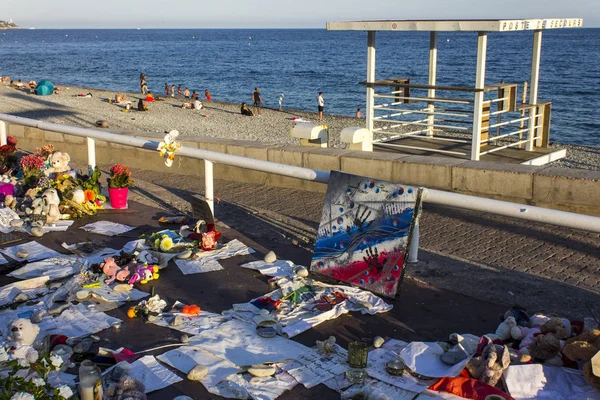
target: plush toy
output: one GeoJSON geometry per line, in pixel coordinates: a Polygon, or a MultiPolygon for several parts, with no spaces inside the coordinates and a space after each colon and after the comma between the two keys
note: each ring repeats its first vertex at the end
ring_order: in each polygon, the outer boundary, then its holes
{"type": "Polygon", "coordinates": [[[28,319],[21,318],[14,321],[10,324],[8,334],[5,336],[10,343],[11,349],[11,356],[15,359],[25,359],[29,362],[32,363],[36,362],[39,356],[38,352],[32,347],[32,345],[40,331],[38,325],[34,324],[28,319]]]}
{"type": "Polygon", "coordinates": [[[141,265],[136,267],[135,272],[131,277],[128,282],[131,285],[138,282],[145,284],[151,280],[155,280],[159,278],[158,272],[159,268],[156,266],[141,265]]]}
{"type": "Polygon", "coordinates": [[[50,155],[49,159],[50,167],[44,171],[47,176],[53,173],[60,173],[70,171],[69,163],[70,161],[70,157],[68,153],[59,152],[55,152],[50,155]]]}
{"type": "Polygon", "coordinates": [[[502,376],[503,372],[510,364],[510,354],[507,346],[496,345],[490,342],[483,350],[480,356],[473,357],[467,364],[466,367],[470,374],[475,378],[489,385],[494,386],[496,385],[502,376]]]}
{"type": "Polygon", "coordinates": [[[81,205],[82,204],[86,201],[85,199],[85,195],[83,189],[79,188],[72,190],[72,201],[76,203],[81,205]]]}
{"type": "Polygon", "coordinates": [[[42,197],[44,205],[44,211],[46,215],[46,223],[54,223],[60,220],[61,215],[59,210],[60,200],[57,190],[53,188],[49,188],[42,193],[42,197]]]}
{"type": "Polygon", "coordinates": [[[600,391],[600,366],[598,366],[598,362],[600,362],[600,330],[596,330],[588,331],[571,339],[567,340],[563,349],[563,354],[572,361],[582,361],[586,363],[583,366],[583,370],[586,381],[596,389],[600,391]]]}
{"type": "Polygon", "coordinates": [[[567,339],[572,336],[572,331],[570,321],[564,318],[551,318],[540,327],[542,333],[553,333],[559,340],[563,340],[567,339]]]}
{"type": "Polygon", "coordinates": [[[5,207],[15,210],[17,205],[17,201],[15,197],[12,195],[6,195],[5,197],[4,204],[5,202],[5,207]]]}
{"type": "Polygon", "coordinates": [[[130,272],[128,268],[122,268],[117,265],[114,258],[105,258],[103,263],[99,263],[103,273],[109,277],[105,282],[106,284],[110,284],[116,280],[121,282],[125,281],[128,276],[129,276],[130,272]]]}

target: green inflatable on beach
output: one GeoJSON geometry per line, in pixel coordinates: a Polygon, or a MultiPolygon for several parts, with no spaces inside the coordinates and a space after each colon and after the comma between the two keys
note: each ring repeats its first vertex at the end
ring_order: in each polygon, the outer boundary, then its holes
{"type": "Polygon", "coordinates": [[[54,93],[54,86],[50,81],[46,80],[42,80],[37,84],[36,89],[36,94],[41,96],[45,96],[50,95],[54,93]]]}

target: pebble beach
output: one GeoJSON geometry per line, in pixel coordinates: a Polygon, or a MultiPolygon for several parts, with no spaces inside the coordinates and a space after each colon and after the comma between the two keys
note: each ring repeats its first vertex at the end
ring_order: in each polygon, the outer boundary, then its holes
{"type": "MultiPolygon", "coordinates": [[[[124,104],[111,104],[106,100],[115,98],[116,92],[89,88],[60,86],[60,94],[42,97],[32,94],[26,89],[18,90],[5,83],[0,86],[0,112],[43,121],[85,127],[95,127],[98,120],[107,121],[110,130],[117,133],[142,132],[164,133],[174,129],[179,131],[181,135],[255,141],[272,144],[298,144],[298,139],[292,138],[289,131],[295,124],[292,118],[298,118],[315,124],[317,120],[317,113],[297,110],[263,108],[260,117],[248,117],[240,114],[240,105],[242,101],[250,104],[250,92],[247,99],[240,99],[240,103],[218,102],[218,94],[213,94],[212,102],[202,101],[205,108],[201,110],[183,109],[181,104],[190,100],[159,96],[163,100],[147,104],[150,110],[146,112],[136,111],[137,102],[143,96],[139,93],[123,93],[132,103],[132,109],[127,111],[124,104]],[[91,97],[82,96],[89,93],[91,97]]],[[[591,170],[600,170],[600,148],[566,144],[552,143],[553,148],[567,148],[567,157],[552,164],[558,167],[591,170]]],[[[323,123],[329,127],[329,146],[341,148],[347,146],[339,141],[339,136],[342,129],[349,126],[364,126],[364,120],[345,116],[327,114],[326,108],[323,123]]]]}

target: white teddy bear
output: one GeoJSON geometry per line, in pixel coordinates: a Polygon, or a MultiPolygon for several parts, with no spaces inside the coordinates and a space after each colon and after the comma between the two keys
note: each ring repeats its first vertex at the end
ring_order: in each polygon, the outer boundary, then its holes
{"type": "Polygon", "coordinates": [[[15,359],[26,359],[28,362],[33,363],[37,361],[39,354],[32,346],[40,330],[39,326],[26,319],[21,318],[14,321],[10,324],[8,333],[6,337],[11,347],[10,355],[15,359]]]}
{"type": "Polygon", "coordinates": [[[50,167],[43,172],[48,176],[54,173],[60,173],[70,171],[71,169],[68,165],[70,161],[70,157],[68,153],[59,152],[55,152],[50,155],[49,159],[50,167]]]}
{"type": "Polygon", "coordinates": [[[49,188],[42,193],[42,197],[44,205],[44,210],[46,214],[47,218],[46,223],[54,223],[60,220],[61,215],[59,210],[60,200],[57,190],[53,188],[49,188]]]}

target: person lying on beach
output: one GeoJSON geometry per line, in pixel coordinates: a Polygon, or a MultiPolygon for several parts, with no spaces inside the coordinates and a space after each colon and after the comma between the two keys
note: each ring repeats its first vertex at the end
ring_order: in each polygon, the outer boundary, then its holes
{"type": "Polygon", "coordinates": [[[92,93],[83,94],[79,93],[81,94],[73,95],[73,97],[78,97],[89,98],[93,97],[92,93]]]}
{"type": "Polygon", "coordinates": [[[149,109],[147,105],[146,105],[142,99],[139,99],[138,106],[138,111],[149,111],[149,109]]]}
{"type": "Polygon", "coordinates": [[[35,89],[37,87],[37,83],[34,81],[30,81],[29,80],[28,85],[30,89],[35,89]]]}
{"type": "Polygon", "coordinates": [[[118,104],[131,104],[131,101],[127,100],[125,95],[121,93],[117,93],[115,97],[115,103],[118,104]]]}
{"type": "Polygon", "coordinates": [[[17,88],[21,88],[25,85],[24,84],[21,80],[20,78],[15,85],[17,88]]]}
{"type": "Polygon", "coordinates": [[[188,109],[201,110],[203,107],[202,103],[197,99],[195,101],[187,103],[187,102],[182,104],[181,108],[186,109],[188,109]]]}
{"type": "Polygon", "coordinates": [[[254,115],[252,111],[248,108],[248,106],[245,102],[241,104],[240,114],[247,116],[252,116],[254,115]]]}
{"type": "Polygon", "coordinates": [[[7,83],[11,82],[10,77],[8,76],[4,76],[6,77],[1,77],[0,80],[1,83],[7,83]]]}

